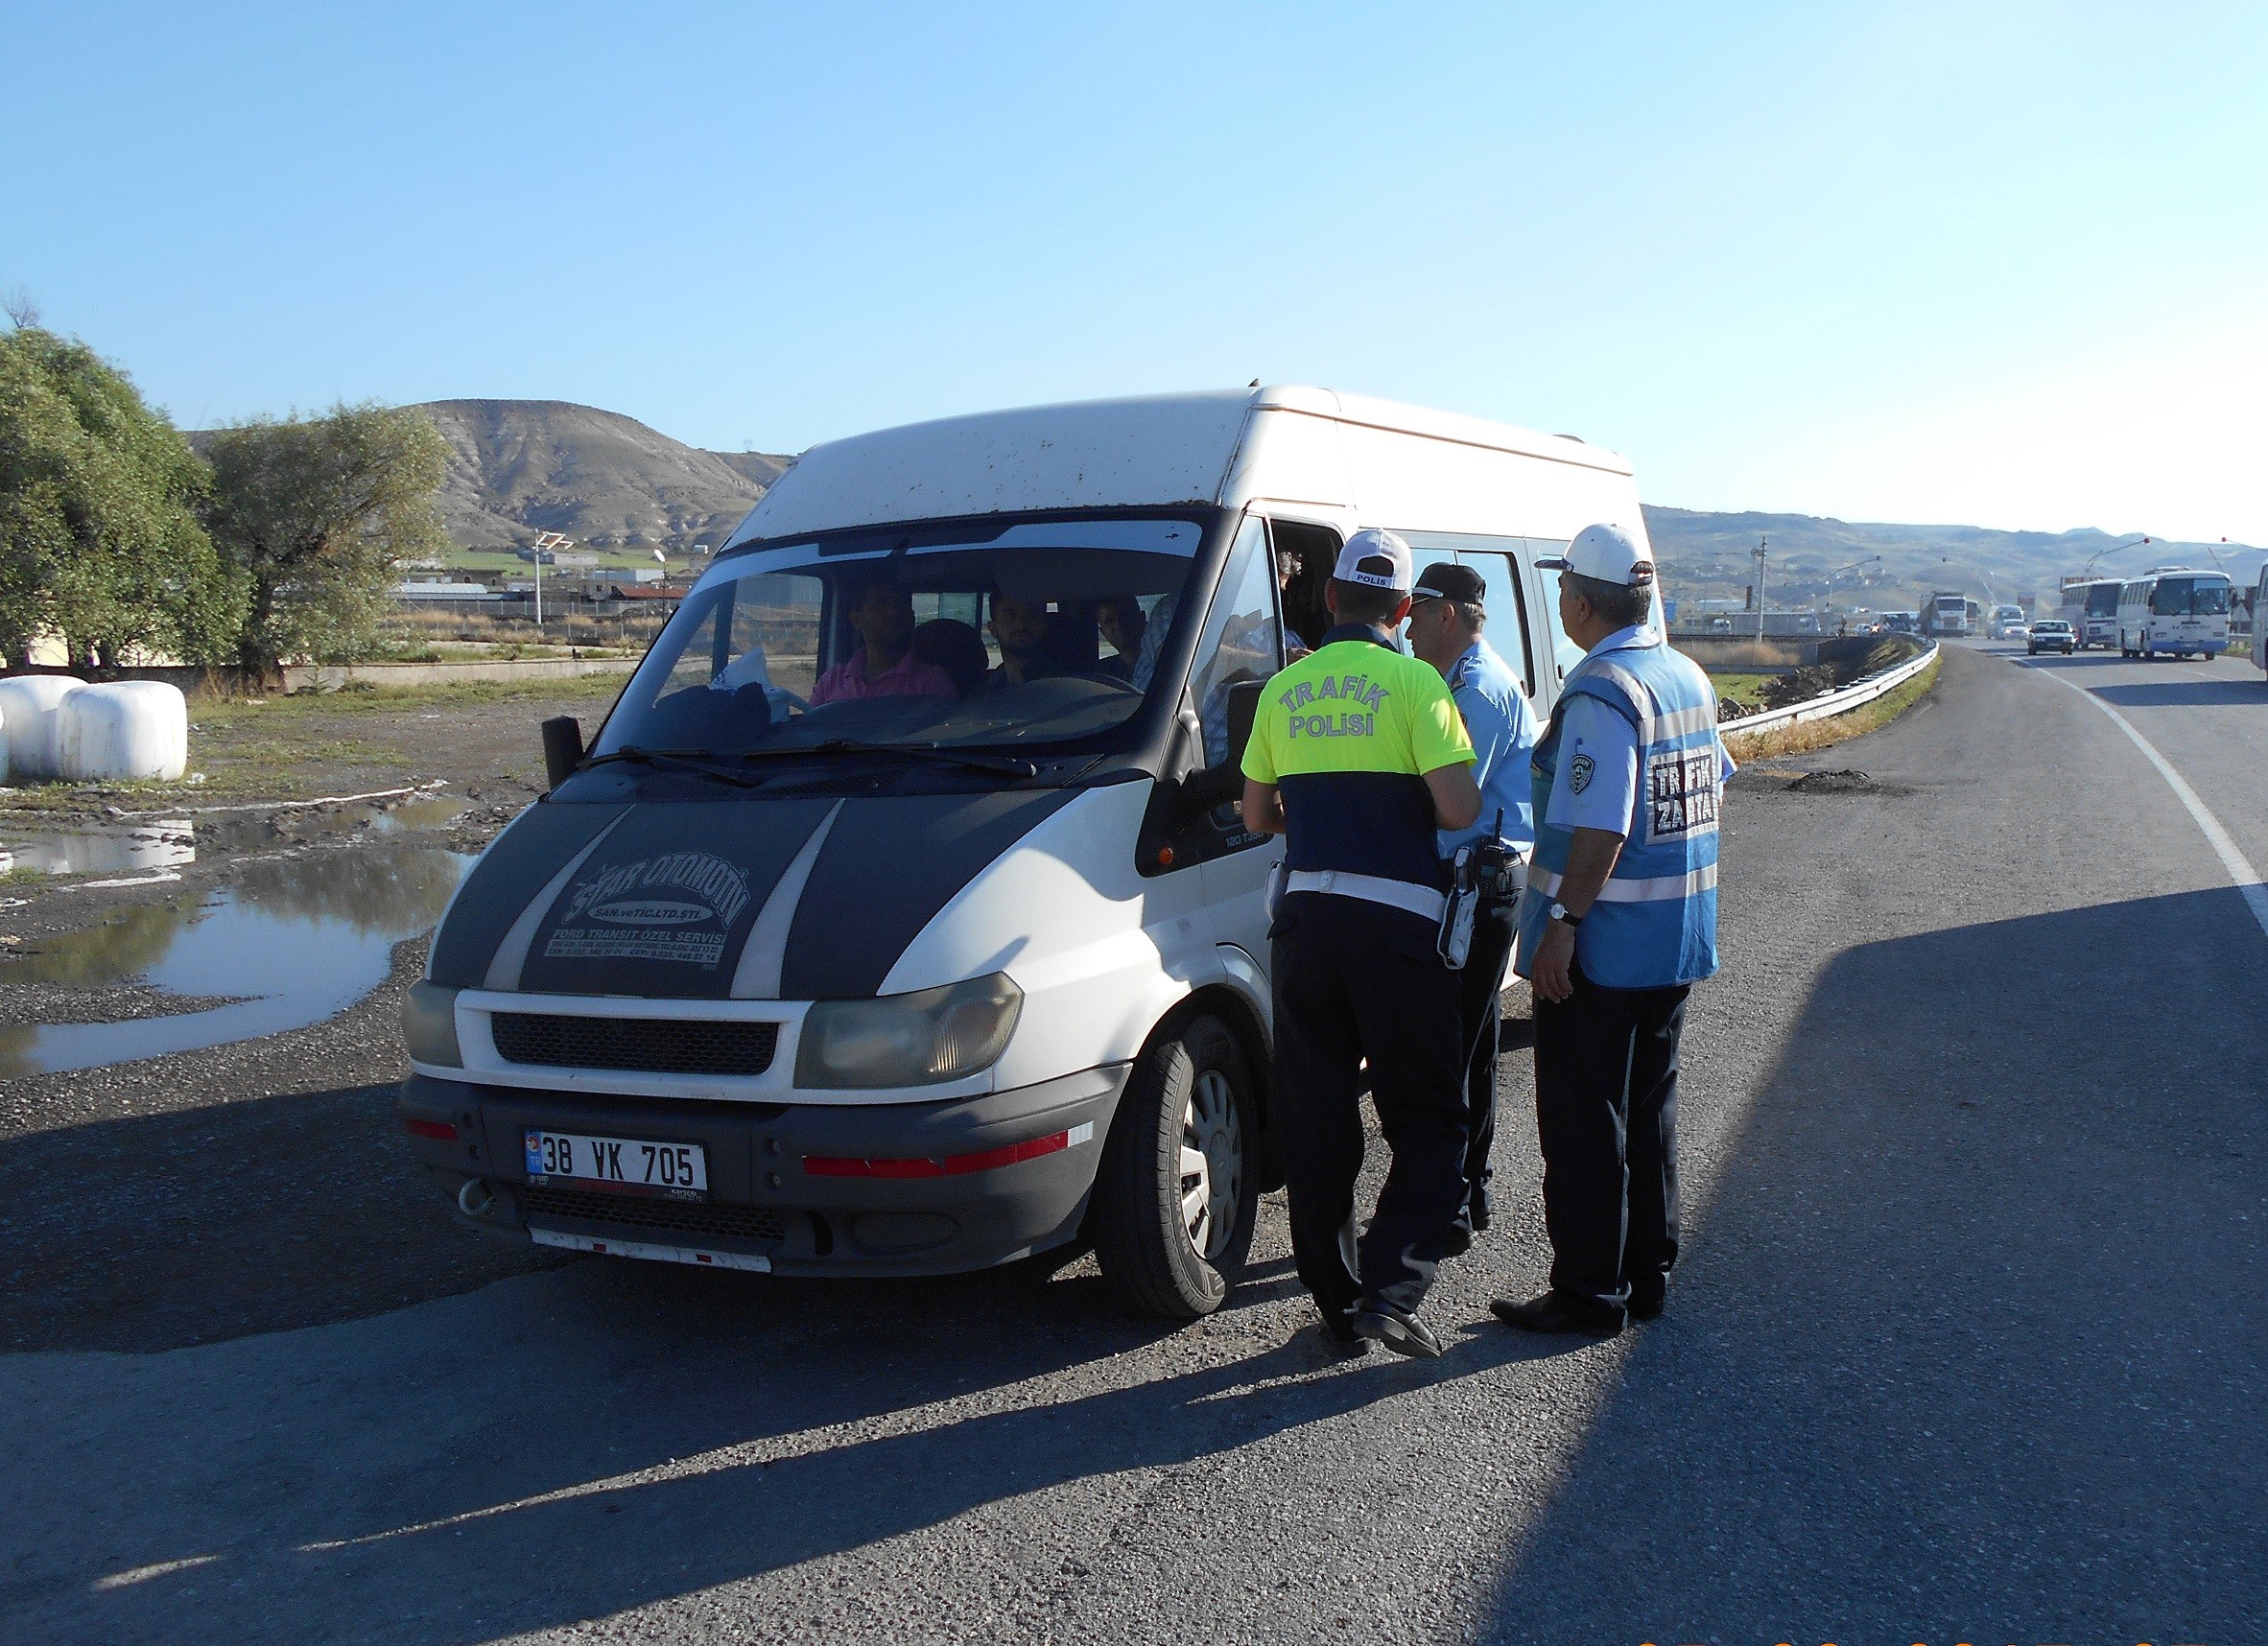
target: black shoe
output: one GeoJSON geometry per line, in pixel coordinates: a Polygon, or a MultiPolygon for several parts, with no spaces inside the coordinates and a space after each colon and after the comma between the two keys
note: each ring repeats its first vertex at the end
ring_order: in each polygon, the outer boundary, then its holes
{"type": "Polygon", "coordinates": [[[1471,1193],[1467,1211],[1467,1219],[1475,1233],[1484,1233],[1490,1228],[1492,1211],[1489,1194],[1485,1187],[1476,1187],[1471,1193]]]}
{"type": "Polygon", "coordinates": [[[1621,1310],[1610,1311],[1602,1305],[1581,1302],[1557,1291],[1549,1291],[1524,1304],[1501,1298],[1491,1303],[1492,1312],[1503,1323],[1521,1329],[1544,1334],[1578,1334],[1608,1338],[1618,1333],[1624,1324],[1621,1310]]]}
{"type": "Polygon", "coordinates": [[[1412,1313],[1404,1312],[1380,1300],[1366,1299],[1358,1305],[1353,1317],[1354,1329],[1363,1337],[1379,1342],[1394,1352],[1416,1358],[1438,1358],[1445,1352],[1441,1341],[1412,1313]]]}
{"type": "Polygon", "coordinates": [[[1634,1321],[1648,1322],[1658,1319],[1663,1314],[1666,1304],[1666,1286],[1655,1288],[1642,1288],[1633,1285],[1626,1308],[1629,1316],[1634,1321]]]}
{"type": "Polygon", "coordinates": [[[1444,1259],[1464,1256],[1471,1250],[1475,1242],[1475,1233],[1461,1221],[1452,1226],[1443,1238],[1441,1255],[1444,1259]]]}
{"type": "Polygon", "coordinates": [[[1355,1329],[1349,1317],[1343,1314],[1335,1317],[1327,1313],[1316,1325],[1316,1333],[1326,1352],[1336,1358],[1356,1358],[1366,1354],[1370,1348],[1370,1341],[1355,1329]]]}

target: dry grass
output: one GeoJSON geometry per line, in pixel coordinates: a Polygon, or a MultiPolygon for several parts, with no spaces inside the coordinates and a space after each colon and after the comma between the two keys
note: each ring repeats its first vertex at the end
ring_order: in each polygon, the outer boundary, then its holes
{"type": "Polygon", "coordinates": [[[1832,745],[1881,728],[1921,699],[1934,686],[1940,664],[1935,662],[1893,693],[1841,715],[1798,722],[1752,734],[1727,736],[1724,742],[1736,763],[1746,764],[1760,759],[1808,752],[1832,745]]]}

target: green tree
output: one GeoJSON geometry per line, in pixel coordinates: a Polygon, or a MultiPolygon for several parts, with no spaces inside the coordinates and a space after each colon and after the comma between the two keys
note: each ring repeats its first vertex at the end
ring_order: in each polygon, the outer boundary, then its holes
{"type": "Polygon", "coordinates": [[[129,378],[77,340],[61,339],[23,315],[0,341],[0,654],[15,665],[42,633],[60,638],[74,666],[114,670],[141,653],[209,662],[227,647],[239,623],[240,594],[196,515],[207,471],[165,415],[146,404],[129,378]]]}
{"type": "Polygon", "coordinates": [[[349,661],[367,654],[403,562],[436,553],[446,546],[435,499],[445,470],[446,444],[429,419],[416,411],[342,403],[324,417],[254,419],[215,432],[205,442],[213,482],[204,518],[224,560],[245,590],[245,617],[237,637],[237,659],[253,677],[273,680],[288,658],[349,661]]]}

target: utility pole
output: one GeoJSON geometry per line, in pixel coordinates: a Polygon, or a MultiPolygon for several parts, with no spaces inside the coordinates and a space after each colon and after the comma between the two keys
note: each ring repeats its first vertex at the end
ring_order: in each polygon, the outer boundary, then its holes
{"type": "Polygon", "coordinates": [[[1760,536],[1759,547],[1751,553],[1757,564],[1756,587],[1757,591],[1757,639],[1760,642],[1765,638],[1765,583],[1768,537],[1760,536]]]}
{"type": "Polygon", "coordinates": [[[547,555],[555,555],[558,551],[571,547],[574,540],[557,532],[542,532],[536,539],[532,549],[534,571],[534,622],[539,630],[543,622],[542,607],[543,569],[547,555]]]}

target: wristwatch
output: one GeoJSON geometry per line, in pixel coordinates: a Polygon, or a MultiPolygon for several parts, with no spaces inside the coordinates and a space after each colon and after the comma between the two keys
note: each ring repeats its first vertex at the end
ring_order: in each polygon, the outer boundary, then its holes
{"type": "Polygon", "coordinates": [[[1548,907],[1547,916],[1549,921],[1564,925],[1571,929],[1578,928],[1581,923],[1581,918],[1571,914],[1563,904],[1555,902],[1548,907]]]}

